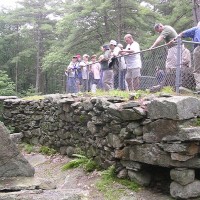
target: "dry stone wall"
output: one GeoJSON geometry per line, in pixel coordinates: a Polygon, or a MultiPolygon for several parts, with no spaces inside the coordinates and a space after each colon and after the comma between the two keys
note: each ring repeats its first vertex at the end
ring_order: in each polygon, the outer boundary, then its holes
{"type": "Polygon", "coordinates": [[[10,99],[4,100],[4,107],[3,116],[5,124],[14,127],[16,132],[22,132],[24,141],[28,142],[35,145],[44,145],[55,148],[62,154],[71,155],[80,151],[84,151],[86,155],[95,159],[102,167],[106,168],[112,165],[116,166],[118,177],[129,178],[143,185],[149,185],[152,177],[151,173],[147,170],[145,170],[146,166],[158,166],[170,168],[170,174],[172,181],[170,188],[170,192],[173,197],[187,199],[193,197],[199,197],[200,193],[199,189],[200,183],[196,175],[200,167],[199,145],[200,137],[200,123],[199,119],[200,115],[200,100],[194,97],[184,96],[163,97],[143,100],[139,102],[135,101],[125,101],[117,97],[79,97],[75,95],[66,94],[68,95],[53,95],[45,96],[45,99],[36,101],[30,101],[19,99],[10,99]]]}

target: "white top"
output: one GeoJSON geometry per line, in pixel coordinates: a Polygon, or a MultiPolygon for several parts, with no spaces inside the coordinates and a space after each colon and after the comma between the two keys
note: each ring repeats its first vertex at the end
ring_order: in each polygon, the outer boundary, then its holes
{"type": "MultiPolygon", "coordinates": [[[[124,56],[126,63],[126,67],[129,68],[140,68],[142,67],[141,58],[139,53],[135,54],[130,54],[130,55],[128,54],[124,56]]],[[[133,53],[140,52],[140,48],[139,44],[135,41],[131,44],[129,44],[127,45],[125,50],[131,50],[135,52],[133,53]]]]}
{"type": "Polygon", "coordinates": [[[82,79],[89,79],[89,68],[90,62],[87,62],[87,63],[83,61],[81,61],[79,65],[80,66],[82,70],[81,69],[82,73],[82,79]]]}
{"type": "Polygon", "coordinates": [[[70,62],[69,66],[67,68],[67,73],[64,74],[67,75],[69,77],[75,77],[75,75],[77,67],[78,64],[76,63],[70,62]]]}
{"type": "Polygon", "coordinates": [[[100,63],[94,63],[93,65],[92,63],[91,70],[92,71],[94,75],[94,79],[100,79],[100,73],[101,67],[100,63]]]}

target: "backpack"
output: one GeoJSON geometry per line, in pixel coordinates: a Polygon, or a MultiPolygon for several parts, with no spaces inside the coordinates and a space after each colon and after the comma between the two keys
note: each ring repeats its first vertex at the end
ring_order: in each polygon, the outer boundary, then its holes
{"type": "Polygon", "coordinates": [[[113,69],[118,70],[119,68],[119,63],[118,58],[114,57],[112,57],[109,62],[108,64],[110,69],[113,69]]]}

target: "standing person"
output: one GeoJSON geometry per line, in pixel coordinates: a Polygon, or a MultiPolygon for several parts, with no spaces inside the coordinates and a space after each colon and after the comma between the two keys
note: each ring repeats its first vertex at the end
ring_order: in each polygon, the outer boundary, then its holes
{"type": "MultiPolygon", "coordinates": [[[[157,46],[160,42],[165,41],[165,42],[168,46],[168,51],[165,66],[165,77],[157,89],[159,90],[162,89],[163,86],[171,86],[175,87],[176,74],[177,54],[177,44],[176,44],[173,42],[175,38],[177,38],[178,35],[174,28],[168,25],[164,25],[160,23],[159,23],[154,26],[154,30],[160,34],[159,36],[150,48],[151,49],[152,49],[157,46]]],[[[182,64],[181,68],[182,78],[185,73],[185,69],[186,70],[188,69],[184,67],[187,66],[189,66],[190,60],[190,53],[182,44],[182,64]]]]}
{"type": "Polygon", "coordinates": [[[104,53],[103,55],[99,57],[99,61],[101,65],[101,67],[103,74],[102,80],[103,84],[103,89],[106,91],[112,90],[113,88],[113,79],[114,75],[113,73],[113,69],[109,67],[109,63],[108,63],[110,56],[110,54],[109,45],[103,45],[102,50],[104,53]]]}
{"type": "Polygon", "coordinates": [[[110,57],[110,62],[109,64],[112,69],[113,69],[114,77],[114,89],[118,89],[119,87],[119,63],[117,58],[116,57],[118,56],[121,49],[117,46],[117,42],[115,40],[111,40],[109,44],[110,52],[111,52],[110,57]]]}
{"type": "Polygon", "coordinates": [[[99,84],[101,72],[101,66],[99,62],[98,63],[96,59],[97,57],[96,55],[92,55],[91,58],[91,72],[93,75],[93,79],[91,88],[91,92],[95,93],[96,91],[97,85],[99,84]]]}
{"type": "Polygon", "coordinates": [[[73,55],[72,60],[68,66],[65,72],[65,74],[67,77],[67,81],[66,88],[68,93],[77,93],[78,91],[78,90],[76,82],[76,72],[78,64],[77,59],[77,58],[78,57],[74,56],[73,55]]]}
{"type": "Polygon", "coordinates": [[[81,91],[82,81],[82,71],[80,65],[80,64],[82,60],[82,58],[80,54],[75,55],[77,56],[77,60],[78,64],[77,68],[76,79],[78,89],[79,93],[81,91]]]}
{"type": "Polygon", "coordinates": [[[128,85],[128,90],[131,91],[138,90],[139,88],[139,79],[141,75],[141,72],[140,72],[142,65],[140,54],[140,48],[139,44],[135,41],[134,40],[132,35],[130,34],[126,34],[124,38],[124,39],[127,44],[126,48],[120,51],[121,54],[124,55],[125,60],[127,69],[126,77],[125,78],[128,85]]]}
{"type": "Polygon", "coordinates": [[[89,56],[88,54],[84,54],[83,56],[83,60],[81,61],[79,65],[80,65],[82,74],[82,92],[84,92],[88,91],[89,87],[89,77],[90,67],[89,56]]]}
{"type": "MultiPolygon", "coordinates": [[[[200,44],[194,44],[193,58],[194,62],[194,72],[193,72],[195,80],[196,85],[196,89],[199,93],[200,89],[200,44]]],[[[195,42],[200,42],[200,22],[199,22],[196,27],[191,28],[184,31],[178,35],[179,37],[188,38],[186,37],[193,38],[191,39],[195,42]]]]}
{"type": "Polygon", "coordinates": [[[152,49],[158,45],[158,44],[164,40],[166,44],[170,44],[168,46],[168,52],[167,56],[166,63],[165,67],[167,72],[171,70],[172,69],[176,68],[176,64],[177,60],[176,56],[177,52],[177,45],[173,44],[175,43],[170,43],[172,40],[176,38],[178,34],[177,33],[174,28],[168,25],[164,25],[160,23],[159,23],[154,26],[154,30],[159,33],[161,34],[159,36],[150,48],[151,49],[152,49]]]}
{"type": "MultiPolygon", "coordinates": [[[[126,64],[124,56],[123,57],[120,53],[119,55],[119,59],[118,57],[119,65],[119,89],[122,90],[127,90],[127,84],[125,80],[126,70],[126,64]]],[[[119,43],[117,46],[121,49],[119,50],[123,50],[123,45],[119,43]]]]}

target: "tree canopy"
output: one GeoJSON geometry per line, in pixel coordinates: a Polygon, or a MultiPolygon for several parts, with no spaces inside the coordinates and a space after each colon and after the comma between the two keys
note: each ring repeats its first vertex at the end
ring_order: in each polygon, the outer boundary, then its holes
{"type": "Polygon", "coordinates": [[[1,70],[5,70],[9,77],[15,84],[15,92],[20,93],[27,91],[34,86],[37,92],[47,93],[64,92],[65,81],[64,78],[64,71],[71,59],[71,56],[75,54],[102,54],[99,47],[113,39],[124,44],[123,38],[125,34],[130,33],[134,36],[135,40],[139,42],[142,49],[149,48],[157,36],[153,31],[153,27],[155,23],[159,22],[173,26],[179,32],[191,27],[193,23],[193,5],[194,1],[182,0],[147,0],[145,1],[137,0],[40,0],[21,0],[18,7],[14,10],[4,9],[0,11],[0,56],[1,70]]]}

